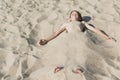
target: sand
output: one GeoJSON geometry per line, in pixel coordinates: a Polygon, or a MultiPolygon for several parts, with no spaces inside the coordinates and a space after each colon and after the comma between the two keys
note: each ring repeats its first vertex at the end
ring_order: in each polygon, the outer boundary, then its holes
{"type": "MultiPolygon", "coordinates": [[[[0,43],[0,80],[120,80],[120,49],[119,51],[120,43],[120,26],[120,0],[0,0],[0,38],[1,36],[0,43]],[[111,36],[117,40],[116,42],[112,41],[105,41],[95,34],[90,31],[86,32],[86,36],[88,37],[86,45],[90,49],[86,49],[81,43],[80,45],[84,47],[85,53],[81,53],[79,49],[77,52],[81,54],[75,54],[76,50],[71,49],[71,45],[66,43],[72,38],[66,39],[66,33],[63,33],[58,37],[47,44],[43,46],[38,44],[39,40],[45,38],[57,30],[60,29],[61,25],[68,21],[69,15],[72,10],[77,10],[83,15],[83,20],[106,32],[107,34],[111,36]],[[83,70],[83,74],[82,72],[78,74],[71,72],[75,69],[78,67],[83,70]],[[58,66],[65,67],[57,73],[54,73],[54,69],[58,66]],[[74,53],[69,55],[69,52],[74,53]],[[75,58],[76,62],[72,59],[75,58]],[[77,63],[80,66],[76,66],[77,63]]],[[[78,42],[71,42],[71,44],[78,44],[78,42]]],[[[72,37],[75,39],[77,36],[72,37]]]]}

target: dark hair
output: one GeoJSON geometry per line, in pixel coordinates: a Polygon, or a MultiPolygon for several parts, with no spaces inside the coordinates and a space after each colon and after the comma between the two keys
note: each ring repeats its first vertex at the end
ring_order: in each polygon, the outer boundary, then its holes
{"type": "Polygon", "coordinates": [[[71,18],[71,14],[74,12],[76,12],[78,15],[78,21],[82,22],[80,21],[82,21],[82,16],[80,12],[76,10],[72,10],[74,11],[71,11],[70,16],[71,18]]]}

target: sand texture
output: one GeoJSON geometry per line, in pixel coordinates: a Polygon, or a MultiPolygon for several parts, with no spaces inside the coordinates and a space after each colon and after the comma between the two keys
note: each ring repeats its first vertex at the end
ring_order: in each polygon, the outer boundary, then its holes
{"type": "Polygon", "coordinates": [[[120,23],[120,0],[0,0],[0,80],[120,80],[120,23]],[[83,15],[83,20],[90,24],[94,25],[94,26],[103,31],[109,35],[114,38],[114,41],[106,41],[96,34],[90,31],[86,31],[83,38],[82,33],[80,33],[80,37],[78,37],[79,31],[77,35],[67,35],[66,32],[63,33],[55,39],[43,46],[38,44],[40,39],[43,39],[47,37],[55,31],[61,28],[61,25],[68,21],[69,15],[72,10],[77,10],[83,15]],[[54,73],[55,67],[64,67],[60,72],[54,73]],[[72,71],[79,68],[84,72],[77,74],[72,71]]]}

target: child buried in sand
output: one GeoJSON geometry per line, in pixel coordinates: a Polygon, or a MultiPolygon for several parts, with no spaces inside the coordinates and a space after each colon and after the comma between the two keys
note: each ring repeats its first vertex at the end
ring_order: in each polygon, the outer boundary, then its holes
{"type": "MultiPolygon", "coordinates": [[[[69,19],[70,19],[68,23],[63,24],[61,28],[59,28],[61,29],[55,32],[51,35],[48,37],[44,39],[41,39],[39,43],[40,45],[44,45],[47,44],[47,43],[55,38],[65,31],[70,35],[65,36],[68,37],[69,37],[68,44],[69,42],[71,47],[73,47],[69,50],[74,49],[79,49],[80,53],[77,54],[84,53],[83,49],[83,45],[82,47],[81,44],[84,45],[85,45],[85,42],[84,41],[86,37],[85,38],[84,32],[87,30],[89,30],[99,35],[105,39],[109,41],[110,41],[113,39],[107,35],[106,35],[100,31],[100,30],[93,27],[89,25],[85,22],[82,20],[82,16],[81,15],[77,10],[72,10],[74,11],[71,11],[69,19]],[[72,42],[77,42],[78,40],[78,43],[74,43],[72,42]],[[76,36],[76,38],[72,38],[75,36],[76,36]],[[85,24],[84,25],[84,26],[81,25],[85,24]],[[76,48],[77,47],[79,48],[76,48]]],[[[54,73],[58,72],[59,71],[65,67],[56,67],[54,71],[54,73]]],[[[77,73],[83,72],[82,71],[82,70],[78,68],[73,70],[72,71],[72,72],[77,73]]]]}

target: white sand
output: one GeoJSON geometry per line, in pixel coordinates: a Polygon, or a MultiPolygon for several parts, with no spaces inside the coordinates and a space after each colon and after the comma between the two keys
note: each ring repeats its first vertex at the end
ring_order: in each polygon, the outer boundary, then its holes
{"type": "MultiPolygon", "coordinates": [[[[120,16],[120,0],[0,0],[0,56],[0,79],[3,80],[59,80],[120,80],[120,49],[119,51],[120,43],[120,16]],[[100,37],[97,37],[97,41],[94,33],[89,32],[87,35],[90,39],[88,41],[87,46],[91,49],[86,49],[81,43],[80,45],[84,47],[85,53],[81,53],[81,50],[74,50],[70,48],[69,44],[66,43],[72,38],[66,39],[66,35],[67,34],[63,33],[58,37],[46,45],[42,46],[38,45],[39,40],[48,36],[54,31],[58,30],[62,24],[68,20],[70,11],[75,10],[73,9],[80,11],[85,21],[92,24],[98,28],[105,31],[106,33],[115,38],[118,42],[106,42],[100,43],[100,37]],[[77,68],[76,63],[85,73],[76,74],[71,71],[77,68]],[[61,71],[55,74],[54,70],[57,66],[61,66],[65,68],[61,70],[61,71]],[[81,54],[74,54],[77,52],[81,54]],[[72,52],[73,54],[68,54],[72,52]],[[95,42],[97,44],[92,43],[95,42]]],[[[71,44],[78,44],[78,42],[71,42],[71,44]]],[[[76,39],[76,36],[72,37],[76,39]]]]}

